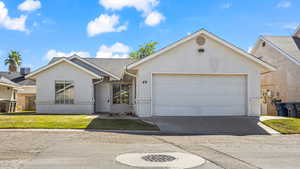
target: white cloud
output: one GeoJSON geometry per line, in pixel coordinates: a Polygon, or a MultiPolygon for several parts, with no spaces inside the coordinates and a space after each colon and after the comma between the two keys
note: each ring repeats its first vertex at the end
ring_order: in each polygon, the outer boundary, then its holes
{"type": "Polygon", "coordinates": [[[253,46],[249,46],[251,47],[248,47],[248,53],[251,53],[252,49],[253,51],[253,46]]]}
{"type": "Polygon", "coordinates": [[[76,54],[81,57],[90,57],[90,56],[89,52],[80,51],[76,52],[77,51],[72,51],[68,53],[57,51],[53,49],[50,50],[46,53],[45,58],[48,60],[50,60],[55,57],[69,57],[75,54],[76,54]]]}
{"type": "Polygon", "coordinates": [[[27,19],[27,16],[23,15],[17,18],[11,18],[8,14],[8,10],[5,6],[5,5],[1,0],[0,3],[0,27],[3,27],[10,30],[14,30],[26,32],[28,33],[28,31],[25,24],[27,19]]]}
{"type": "Polygon", "coordinates": [[[119,42],[117,42],[111,46],[101,45],[96,55],[97,58],[128,58],[128,54],[130,50],[131,49],[127,46],[119,42]]]}
{"type": "Polygon", "coordinates": [[[131,7],[136,9],[137,11],[142,12],[142,15],[145,19],[144,23],[149,26],[154,26],[158,25],[161,21],[165,20],[165,17],[160,12],[156,11],[154,11],[154,8],[159,4],[159,0],[99,0],[99,4],[103,6],[105,9],[110,10],[121,10],[126,7],[131,7]]]}
{"type": "Polygon", "coordinates": [[[38,9],[41,8],[41,2],[38,0],[26,0],[18,6],[18,9],[22,11],[33,11],[38,9]]]}
{"type": "Polygon", "coordinates": [[[111,15],[101,14],[101,15],[92,21],[89,22],[87,27],[87,31],[89,36],[94,36],[98,34],[109,32],[121,32],[126,30],[127,29],[127,25],[126,24],[122,25],[119,25],[119,16],[117,15],[111,15]]]}
{"type": "Polygon", "coordinates": [[[220,6],[222,7],[220,8],[227,9],[232,7],[232,4],[230,3],[226,3],[220,6]]]}
{"type": "Polygon", "coordinates": [[[33,24],[34,27],[38,27],[39,26],[38,22],[34,21],[33,24]]]}
{"type": "Polygon", "coordinates": [[[106,9],[117,10],[121,10],[125,7],[132,7],[139,11],[141,11],[145,13],[150,13],[154,7],[158,5],[159,4],[159,0],[99,0],[99,4],[103,6],[106,9]]]}
{"type": "Polygon", "coordinates": [[[160,13],[156,11],[151,12],[148,16],[147,16],[145,20],[145,24],[149,26],[154,26],[158,25],[161,21],[165,20],[165,17],[160,13]]]}
{"type": "Polygon", "coordinates": [[[289,1],[285,1],[287,0],[283,1],[282,1],[277,4],[277,8],[288,8],[293,4],[289,1]]]}
{"type": "Polygon", "coordinates": [[[282,24],[282,28],[286,29],[290,29],[294,30],[297,29],[299,24],[297,23],[289,23],[287,24],[282,24]]]}

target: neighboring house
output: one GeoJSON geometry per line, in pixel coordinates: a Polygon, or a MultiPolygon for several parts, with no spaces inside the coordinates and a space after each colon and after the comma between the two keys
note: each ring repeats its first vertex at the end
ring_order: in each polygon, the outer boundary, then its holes
{"type": "MultiPolygon", "coordinates": [[[[21,72],[0,72],[0,76],[5,79],[10,81],[13,85],[9,91],[11,91],[9,95],[10,95],[14,96],[9,98],[14,98],[10,101],[12,102],[14,106],[9,106],[12,108],[8,108],[8,106],[6,106],[6,112],[22,111],[35,111],[35,102],[36,88],[35,81],[29,79],[25,79],[25,76],[30,73],[30,68],[21,68],[21,72]]],[[[0,97],[2,97],[8,94],[3,94],[6,92],[1,91],[0,93],[0,97]]],[[[5,104],[8,105],[10,104],[5,104]]]]}
{"type": "Polygon", "coordinates": [[[37,88],[37,112],[42,113],[85,113],[90,114],[96,112],[135,112],[139,117],[160,116],[255,116],[260,115],[260,75],[265,72],[274,71],[275,68],[203,29],[170,45],[147,57],[140,60],[122,59],[82,58],[78,56],[74,56],[67,58],[55,58],[47,65],[26,76],[27,78],[36,80],[37,88]]]}
{"type": "Polygon", "coordinates": [[[262,75],[262,85],[263,101],[262,112],[265,114],[276,115],[276,110],[272,100],[281,100],[284,102],[300,102],[300,37],[300,26],[293,35],[289,36],[260,36],[256,44],[251,53],[259,58],[264,61],[269,63],[277,68],[277,72],[268,72],[262,75]]]}
{"type": "Polygon", "coordinates": [[[11,81],[5,77],[0,75],[0,112],[11,112],[15,111],[16,105],[16,95],[17,89],[19,86],[19,85],[11,81]]]}

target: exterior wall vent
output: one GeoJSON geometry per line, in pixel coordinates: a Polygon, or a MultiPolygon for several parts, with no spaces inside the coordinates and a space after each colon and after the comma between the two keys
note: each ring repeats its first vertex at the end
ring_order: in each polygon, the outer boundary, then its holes
{"type": "Polygon", "coordinates": [[[203,36],[199,36],[196,38],[196,42],[199,46],[203,46],[205,44],[206,40],[203,36]]]}

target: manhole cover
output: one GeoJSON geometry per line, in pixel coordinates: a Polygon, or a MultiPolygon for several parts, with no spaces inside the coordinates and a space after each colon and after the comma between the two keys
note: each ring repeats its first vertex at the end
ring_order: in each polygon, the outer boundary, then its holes
{"type": "Polygon", "coordinates": [[[142,156],[142,159],[146,161],[153,162],[167,162],[174,161],[176,158],[172,156],[168,155],[158,154],[152,154],[148,155],[142,156]]]}
{"type": "Polygon", "coordinates": [[[196,167],[201,165],[205,163],[204,159],[198,156],[192,154],[179,152],[161,152],[157,153],[129,153],[118,155],[115,160],[123,164],[136,167],[145,167],[152,168],[156,167],[163,168],[174,168],[187,169],[196,167]]]}

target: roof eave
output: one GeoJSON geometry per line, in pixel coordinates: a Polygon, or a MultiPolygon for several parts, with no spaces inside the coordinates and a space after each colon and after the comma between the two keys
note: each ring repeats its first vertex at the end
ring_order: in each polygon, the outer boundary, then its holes
{"type": "Polygon", "coordinates": [[[91,75],[95,77],[96,78],[100,78],[102,77],[98,75],[74,63],[67,59],[63,58],[61,59],[60,59],[48,65],[44,66],[37,70],[25,76],[25,79],[35,79],[36,75],[48,69],[53,66],[62,62],[65,62],[70,64],[91,75]]]}
{"type": "Polygon", "coordinates": [[[209,37],[239,53],[240,54],[245,56],[249,59],[255,62],[271,71],[276,71],[276,68],[264,62],[257,58],[253,55],[245,51],[226,41],[220,38],[204,29],[200,29],[200,30],[178,41],[172,44],[153,54],[136,62],[131,64],[127,66],[127,69],[133,69],[145,62],[146,62],[161,54],[170,50],[183,43],[200,35],[200,34],[204,34],[209,37]]]}

